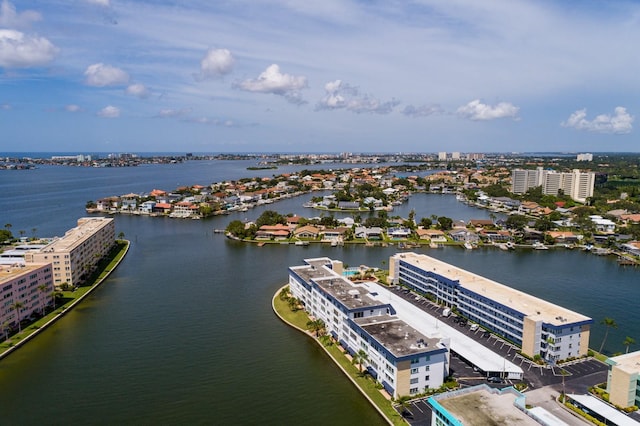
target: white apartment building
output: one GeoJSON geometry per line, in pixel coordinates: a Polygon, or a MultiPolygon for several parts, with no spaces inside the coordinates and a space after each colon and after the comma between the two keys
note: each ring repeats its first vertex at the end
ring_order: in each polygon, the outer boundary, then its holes
{"type": "Polygon", "coordinates": [[[534,187],[541,186],[543,194],[552,195],[558,195],[560,190],[574,200],[583,203],[593,194],[595,183],[595,173],[591,172],[582,172],[576,169],[569,173],[562,173],[543,169],[541,166],[534,170],[529,170],[517,169],[512,171],[512,181],[511,192],[515,194],[522,194],[534,187]]]}
{"type": "Polygon", "coordinates": [[[460,314],[472,321],[520,346],[523,353],[531,357],[539,356],[549,362],[587,355],[590,333],[590,325],[594,322],[591,318],[504,285],[428,256],[409,252],[392,255],[389,261],[389,278],[392,283],[404,285],[421,293],[433,295],[437,302],[457,309],[460,314]]]}
{"type": "MultiPolygon", "coordinates": [[[[9,325],[17,328],[19,321],[28,317],[33,313],[42,313],[46,306],[52,303],[52,293],[54,289],[52,274],[52,267],[50,263],[44,264],[28,264],[0,265],[0,325],[9,325]]],[[[4,334],[5,330],[0,330],[0,334],[4,334]]]]}
{"type": "Polygon", "coordinates": [[[593,160],[593,155],[590,153],[580,153],[582,154],[577,154],[576,161],[580,162],[581,161],[589,161],[589,162],[593,160]]]}
{"type": "Polygon", "coordinates": [[[394,397],[417,394],[431,388],[439,388],[448,374],[448,349],[439,338],[429,338],[396,316],[395,310],[390,304],[376,301],[364,286],[355,284],[342,276],[342,263],[328,258],[305,259],[305,265],[289,267],[289,283],[291,293],[304,305],[304,309],[312,316],[323,321],[328,333],[352,355],[362,350],[367,354],[367,359],[363,364],[371,375],[394,397]]]}
{"type": "Polygon", "coordinates": [[[76,286],[84,281],[102,258],[109,253],[115,242],[115,223],[112,218],[96,217],[87,217],[78,219],[77,226],[67,231],[63,237],[57,238],[38,251],[25,253],[25,264],[36,263],[52,263],[54,286],[59,287],[62,283],[67,283],[72,286],[76,286]]]}
{"type": "Polygon", "coordinates": [[[438,152],[438,160],[441,161],[446,161],[447,159],[447,152],[438,152]]]}

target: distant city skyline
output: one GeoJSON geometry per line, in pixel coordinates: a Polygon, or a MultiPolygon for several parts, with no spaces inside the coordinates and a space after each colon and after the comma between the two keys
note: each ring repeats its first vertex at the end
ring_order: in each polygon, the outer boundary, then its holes
{"type": "Polygon", "coordinates": [[[640,40],[640,4],[629,1],[602,2],[427,0],[411,2],[304,1],[222,2],[143,0],[57,0],[49,2],[0,0],[0,125],[3,151],[36,152],[444,152],[639,152],[634,126],[640,107],[640,63],[633,40],[640,40]]]}

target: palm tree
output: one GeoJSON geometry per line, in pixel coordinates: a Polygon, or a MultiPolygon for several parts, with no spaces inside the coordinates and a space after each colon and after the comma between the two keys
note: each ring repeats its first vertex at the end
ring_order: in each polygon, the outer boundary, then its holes
{"type": "Polygon", "coordinates": [[[306,323],[307,327],[318,337],[325,334],[325,325],[324,321],[320,319],[315,319],[317,320],[311,320],[306,323]]]}
{"type": "Polygon", "coordinates": [[[626,352],[624,353],[628,353],[629,352],[629,348],[630,346],[636,344],[635,339],[632,338],[628,336],[624,339],[623,343],[626,347],[626,352]]]}
{"type": "MultiPolygon", "coordinates": [[[[37,287],[40,292],[40,293],[44,293],[48,290],[48,286],[46,284],[42,284],[37,287]]],[[[45,302],[44,304],[45,298],[43,297],[41,297],[41,312],[44,317],[45,311],[45,302]]]]}
{"type": "Polygon", "coordinates": [[[12,224],[10,223],[6,223],[4,226],[9,232],[12,226],[12,224]]]}
{"type": "Polygon", "coordinates": [[[118,237],[118,239],[122,240],[126,237],[125,236],[124,232],[120,231],[122,232],[119,232],[118,237]]]}
{"type": "Polygon", "coordinates": [[[368,354],[362,349],[361,348],[358,352],[353,355],[353,363],[358,365],[360,373],[362,373],[362,366],[369,358],[368,359],[368,354]]]}
{"type": "Polygon", "coordinates": [[[604,347],[608,334],[610,328],[617,328],[618,326],[614,319],[607,317],[605,317],[599,324],[603,324],[606,328],[604,337],[599,350],[598,352],[601,353],[604,347]]]}
{"type": "Polygon", "coordinates": [[[11,329],[9,321],[5,322],[0,325],[0,329],[4,335],[4,339],[7,340],[8,338],[8,331],[11,329]]]}
{"type": "Polygon", "coordinates": [[[298,300],[294,297],[292,297],[288,299],[288,304],[290,309],[295,312],[298,308],[298,300]]]}
{"type": "Polygon", "coordinates": [[[21,310],[24,306],[25,305],[21,302],[17,301],[12,304],[11,305],[11,309],[15,310],[17,314],[17,321],[19,330],[19,334],[21,331],[21,327],[20,308],[21,310]]]}
{"type": "Polygon", "coordinates": [[[38,228],[34,227],[31,229],[34,241],[36,238],[37,240],[37,229],[38,228]]]}

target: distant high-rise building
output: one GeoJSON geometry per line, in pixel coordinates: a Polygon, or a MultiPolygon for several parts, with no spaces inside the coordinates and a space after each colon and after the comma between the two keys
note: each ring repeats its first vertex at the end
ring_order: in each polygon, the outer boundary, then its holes
{"type": "Polygon", "coordinates": [[[592,197],[595,183],[595,173],[591,172],[582,172],[576,169],[569,173],[561,173],[542,169],[542,167],[539,167],[535,170],[525,170],[517,169],[512,171],[512,181],[511,192],[515,194],[523,194],[528,190],[537,186],[541,186],[543,194],[550,195],[558,195],[561,191],[566,195],[570,196],[573,200],[584,203],[588,197],[592,197]]]}
{"type": "Polygon", "coordinates": [[[576,160],[577,161],[592,161],[593,159],[593,155],[590,153],[585,153],[581,154],[578,154],[576,160]]]}
{"type": "Polygon", "coordinates": [[[446,161],[447,159],[447,153],[445,152],[438,152],[438,160],[442,161],[446,161]]]}
{"type": "Polygon", "coordinates": [[[460,158],[460,152],[452,152],[451,155],[451,159],[454,160],[459,160],[460,158]]]}

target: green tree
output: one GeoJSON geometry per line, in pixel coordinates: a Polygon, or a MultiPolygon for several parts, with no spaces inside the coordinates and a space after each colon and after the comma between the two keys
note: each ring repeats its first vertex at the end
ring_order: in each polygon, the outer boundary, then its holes
{"type": "MultiPolygon", "coordinates": [[[[41,294],[43,294],[48,291],[48,286],[45,284],[41,284],[37,287],[41,294]]],[[[45,311],[45,298],[43,297],[41,297],[41,313],[44,317],[45,311]]]]}
{"type": "Polygon", "coordinates": [[[447,230],[452,229],[453,220],[451,218],[443,216],[437,217],[437,221],[441,230],[447,230]]]}
{"type": "Polygon", "coordinates": [[[325,325],[324,321],[320,319],[315,319],[317,320],[311,320],[307,322],[307,326],[317,338],[325,334],[325,325]]]}
{"type": "Polygon", "coordinates": [[[505,226],[510,229],[523,230],[527,223],[528,223],[528,219],[526,216],[522,215],[515,214],[513,215],[509,215],[505,223],[505,226]]]}
{"type": "Polygon", "coordinates": [[[606,317],[599,323],[605,326],[605,334],[598,352],[602,353],[610,328],[617,328],[618,326],[614,319],[607,317],[606,317]]]}
{"type": "Polygon", "coordinates": [[[426,217],[422,217],[420,221],[420,226],[425,229],[427,229],[431,227],[432,223],[433,223],[431,219],[426,217]]]}
{"type": "Polygon", "coordinates": [[[265,210],[256,221],[256,224],[258,228],[265,225],[275,225],[279,223],[282,224],[286,224],[286,217],[282,215],[275,211],[269,210],[265,210]]]}
{"type": "Polygon", "coordinates": [[[353,355],[352,362],[357,365],[358,365],[360,373],[364,372],[363,371],[362,367],[364,363],[368,361],[369,359],[368,354],[362,349],[361,348],[358,352],[353,355]]]}
{"type": "Polygon", "coordinates": [[[125,237],[125,233],[121,231],[120,233],[119,231],[118,238],[118,239],[123,240],[125,237]]]}
{"type": "Polygon", "coordinates": [[[626,346],[626,350],[625,353],[628,353],[629,351],[630,346],[636,344],[635,339],[632,338],[628,336],[626,336],[623,342],[623,345],[626,346]]]}
{"type": "Polygon", "coordinates": [[[0,243],[9,242],[13,239],[13,237],[10,231],[5,229],[0,229],[0,243]]]}
{"type": "Polygon", "coordinates": [[[16,311],[19,334],[21,331],[21,315],[20,311],[24,306],[25,305],[21,302],[17,301],[10,305],[11,309],[16,311]]]}

